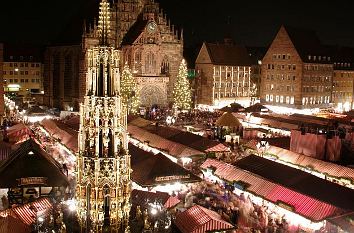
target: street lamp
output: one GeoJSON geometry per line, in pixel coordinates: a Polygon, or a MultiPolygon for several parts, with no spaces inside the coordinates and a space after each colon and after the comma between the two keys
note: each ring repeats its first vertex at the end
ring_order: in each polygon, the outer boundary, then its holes
{"type": "Polygon", "coordinates": [[[269,145],[268,141],[265,140],[266,136],[265,138],[265,135],[263,135],[263,138],[258,142],[256,146],[258,150],[258,153],[262,156],[260,157],[264,157],[264,155],[266,151],[269,147],[269,145]]]}

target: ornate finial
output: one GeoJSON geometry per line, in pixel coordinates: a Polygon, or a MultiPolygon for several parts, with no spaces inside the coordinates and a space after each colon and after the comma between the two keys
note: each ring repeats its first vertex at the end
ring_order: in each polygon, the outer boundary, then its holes
{"type": "Polygon", "coordinates": [[[98,28],[98,32],[100,39],[101,44],[107,44],[107,40],[110,34],[110,5],[108,1],[106,0],[102,0],[100,4],[99,11],[98,28]]]}

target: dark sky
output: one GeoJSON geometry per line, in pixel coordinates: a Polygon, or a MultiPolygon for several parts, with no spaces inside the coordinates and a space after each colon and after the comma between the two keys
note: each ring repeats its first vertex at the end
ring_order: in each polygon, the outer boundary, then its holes
{"type": "MultiPolygon", "coordinates": [[[[291,0],[260,0],[256,1],[244,0],[158,0],[173,24],[184,27],[187,45],[194,45],[201,41],[211,41],[220,40],[227,34],[231,34],[236,42],[247,45],[266,46],[270,43],[276,32],[281,24],[286,24],[298,27],[310,28],[316,30],[323,43],[354,46],[354,8],[349,0],[326,1],[322,0],[291,0]]],[[[99,0],[2,0],[0,4],[1,11],[0,16],[0,40],[7,42],[15,42],[45,44],[55,41],[60,42],[80,41],[81,27],[83,18],[91,19],[96,12],[99,0]]]]}

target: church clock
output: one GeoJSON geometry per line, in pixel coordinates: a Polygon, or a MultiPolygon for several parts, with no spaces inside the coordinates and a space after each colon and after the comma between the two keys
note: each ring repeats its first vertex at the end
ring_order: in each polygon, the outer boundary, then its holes
{"type": "Polygon", "coordinates": [[[157,28],[157,24],[154,22],[150,22],[149,24],[148,22],[147,29],[149,33],[151,33],[155,32],[157,28]]]}

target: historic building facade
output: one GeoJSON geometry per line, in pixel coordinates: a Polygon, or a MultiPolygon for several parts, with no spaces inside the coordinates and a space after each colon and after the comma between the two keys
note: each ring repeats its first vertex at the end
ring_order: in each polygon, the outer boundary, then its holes
{"type": "Polygon", "coordinates": [[[350,109],[354,109],[354,94],[353,96],[354,88],[354,49],[346,47],[335,48],[334,66],[333,85],[332,100],[335,108],[339,111],[349,111],[350,109]]]}
{"type": "Polygon", "coordinates": [[[296,108],[305,108],[328,107],[331,101],[331,97],[333,72],[333,64],[331,58],[325,48],[321,44],[313,31],[311,31],[282,26],[270,46],[262,60],[261,73],[261,89],[260,98],[261,102],[265,104],[296,108]]]}
{"type": "MultiPolygon", "coordinates": [[[[183,38],[182,33],[177,33],[173,25],[168,21],[157,3],[152,0],[128,0],[126,1],[119,1],[114,4],[110,13],[111,29],[111,33],[107,37],[109,41],[122,49],[122,53],[121,66],[127,63],[132,71],[133,76],[137,79],[141,104],[147,106],[157,105],[162,106],[167,106],[172,100],[172,95],[173,85],[177,75],[179,65],[183,58],[183,38]]],[[[98,43],[97,36],[97,32],[98,28],[94,26],[84,33],[83,40],[83,45],[84,51],[98,43]]],[[[80,83],[83,83],[84,76],[82,75],[80,83]]],[[[79,86],[83,89],[83,84],[79,86]]]]}
{"type": "Polygon", "coordinates": [[[105,0],[100,3],[100,18],[97,31],[100,41],[98,46],[88,49],[86,53],[87,59],[86,84],[86,90],[84,101],[80,106],[79,154],[77,160],[77,175],[76,198],[78,202],[78,214],[82,230],[98,232],[129,232],[129,223],[131,184],[131,173],[130,156],[128,152],[127,119],[127,108],[123,106],[120,94],[120,80],[119,61],[120,51],[108,42],[108,36],[110,32],[109,11],[109,3],[105,0]]]}
{"type": "Polygon", "coordinates": [[[43,82],[44,90],[44,96],[43,101],[45,105],[62,109],[63,110],[74,110],[78,111],[79,107],[79,74],[81,66],[80,59],[83,63],[81,46],[77,45],[78,46],[58,46],[48,47],[45,52],[44,59],[45,66],[44,67],[44,78],[43,82]]]}
{"type": "Polygon", "coordinates": [[[231,104],[229,103],[238,102],[246,107],[251,104],[251,96],[254,96],[256,88],[255,84],[251,82],[251,67],[252,65],[250,57],[245,47],[236,45],[227,40],[225,43],[221,44],[203,43],[200,51],[197,57],[195,67],[197,74],[195,84],[195,104],[200,107],[207,106],[219,108],[231,104]]]}
{"type": "Polygon", "coordinates": [[[29,97],[33,94],[40,94],[43,90],[43,63],[40,49],[15,47],[11,46],[6,46],[4,50],[3,73],[3,79],[4,89],[5,93],[13,93],[17,95],[25,97],[29,97]]]}

